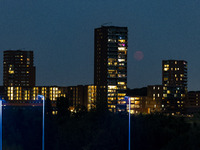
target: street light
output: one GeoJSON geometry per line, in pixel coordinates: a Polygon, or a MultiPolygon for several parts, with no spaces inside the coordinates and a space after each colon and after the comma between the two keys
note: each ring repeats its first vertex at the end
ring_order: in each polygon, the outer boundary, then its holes
{"type": "Polygon", "coordinates": [[[43,123],[42,128],[43,126],[42,130],[43,128],[42,133],[42,150],[44,150],[44,135],[45,121],[45,97],[42,95],[38,95],[38,99],[44,100],[43,101],[43,123]]]}
{"type": "Polygon", "coordinates": [[[2,150],[2,145],[3,147],[2,142],[3,139],[2,138],[3,131],[2,133],[2,102],[5,100],[0,99],[0,150],[2,150]]]}
{"type": "Polygon", "coordinates": [[[131,104],[130,100],[131,101],[129,96],[125,96],[125,100],[126,98],[129,103],[129,134],[128,146],[128,150],[130,150],[131,146],[130,148],[131,144],[130,143],[131,135],[131,126],[130,125],[131,125],[130,121],[131,117],[130,110],[131,104]]]}

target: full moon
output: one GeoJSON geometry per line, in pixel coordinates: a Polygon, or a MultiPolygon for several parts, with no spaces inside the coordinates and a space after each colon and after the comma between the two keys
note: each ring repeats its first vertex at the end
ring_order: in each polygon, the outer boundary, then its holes
{"type": "Polygon", "coordinates": [[[134,54],[134,59],[138,61],[142,60],[144,57],[144,55],[142,51],[136,51],[134,54]]]}

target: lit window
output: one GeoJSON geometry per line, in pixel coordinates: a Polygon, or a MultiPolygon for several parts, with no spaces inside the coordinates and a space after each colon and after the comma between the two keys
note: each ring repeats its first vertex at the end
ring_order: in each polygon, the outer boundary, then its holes
{"type": "Polygon", "coordinates": [[[167,64],[165,64],[164,67],[168,68],[170,66],[167,64]]]}
{"type": "Polygon", "coordinates": [[[110,85],[109,84],[108,89],[117,89],[117,86],[115,85],[110,85]]]}
{"type": "Polygon", "coordinates": [[[164,71],[168,71],[170,69],[168,68],[164,68],[164,71]]]}
{"type": "Polygon", "coordinates": [[[126,47],[118,47],[118,50],[121,51],[125,51],[126,49],[126,47]]]}
{"type": "Polygon", "coordinates": [[[118,82],[118,85],[125,85],[125,82],[118,82]]]}
{"type": "Polygon", "coordinates": [[[125,40],[118,40],[118,42],[123,43],[125,43],[125,40]]]}
{"type": "Polygon", "coordinates": [[[164,81],[168,81],[168,78],[166,77],[165,76],[164,81]]]}
{"type": "Polygon", "coordinates": [[[181,97],[185,97],[185,94],[181,94],[181,97]]]}
{"type": "Polygon", "coordinates": [[[118,59],[119,62],[125,62],[125,59],[118,59]]]}

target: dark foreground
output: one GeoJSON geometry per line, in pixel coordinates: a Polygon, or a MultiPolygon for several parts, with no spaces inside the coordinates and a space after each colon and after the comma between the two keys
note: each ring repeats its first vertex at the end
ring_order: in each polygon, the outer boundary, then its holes
{"type": "MultiPolygon", "coordinates": [[[[52,116],[54,115],[46,115],[45,144],[45,149],[48,150],[128,150],[128,116],[126,115],[112,114],[108,112],[101,114],[94,111],[89,113],[84,112],[80,112],[74,115],[70,115],[68,114],[64,116],[60,115],[52,116]]],[[[144,115],[132,116],[131,121],[131,150],[195,150],[200,149],[200,123],[199,125],[200,118],[198,115],[194,118],[187,118],[167,116],[160,114],[156,114],[152,115],[144,115]]],[[[33,108],[27,109],[19,108],[21,109],[6,108],[3,112],[3,150],[41,150],[42,132],[42,108],[33,108]]]]}

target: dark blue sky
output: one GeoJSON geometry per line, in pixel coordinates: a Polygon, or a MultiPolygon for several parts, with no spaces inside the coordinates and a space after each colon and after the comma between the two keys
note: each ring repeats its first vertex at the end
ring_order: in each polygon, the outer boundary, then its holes
{"type": "Polygon", "coordinates": [[[68,86],[82,84],[93,84],[94,46],[94,28],[100,27],[102,23],[112,22],[112,25],[119,26],[127,26],[129,30],[128,65],[128,87],[132,88],[141,87],[154,84],[161,84],[161,65],[163,59],[183,59],[188,61],[188,84],[189,90],[200,90],[200,12],[199,8],[200,4],[200,0],[106,0],[42,0],[0,0],[0,56],[1,60],[0,67],[0,72],[1,76],[0,81],[2,85],[3,68],[2,64],[3,60],[3,51],[10,49],[21,49],[34,51],[37,80],[36,85],[49,85],[68,86]],[[140,61],[135,60],[133,56],[136,51],[142,51],[145,57],[140,61]]]}

